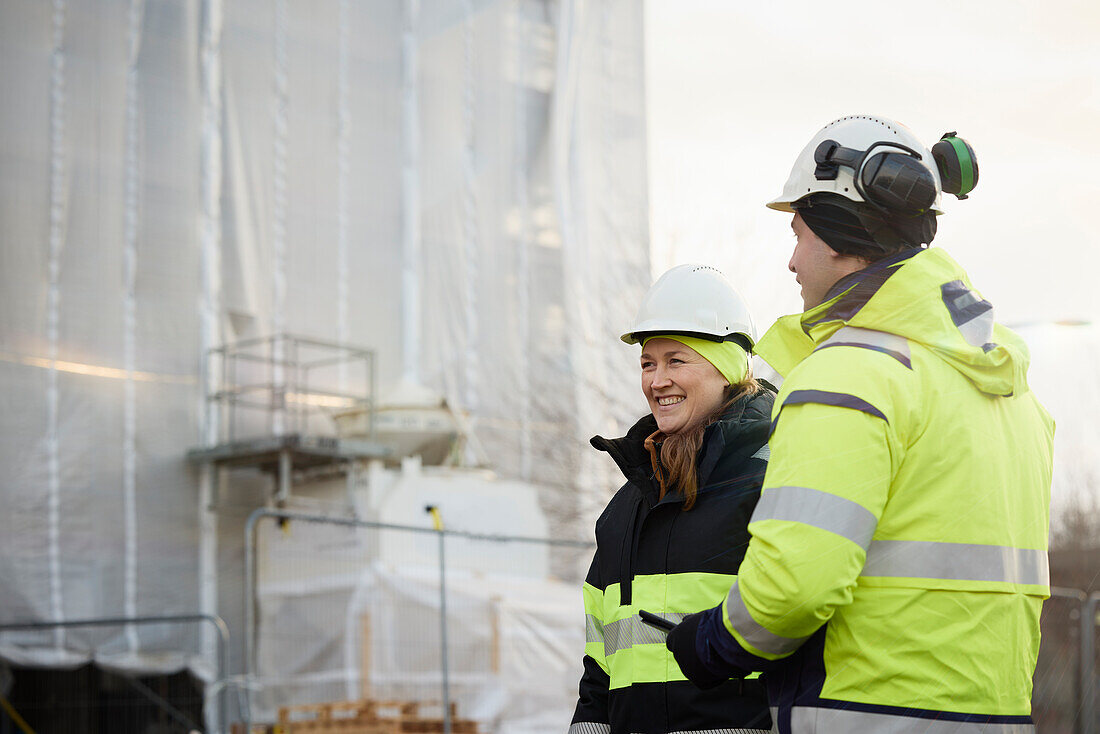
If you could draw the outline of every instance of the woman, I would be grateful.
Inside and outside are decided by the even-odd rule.
[[[702,731],[769,732],[771,723],[762,682],[731,680],[704,691],[687,681],[664,644],[664,632],[641,621],[639,609],[672,621],[719,604],[733,583],[749,539],[747,524],[758,499],[766,466],[769,419],[775,390],[752,378],[748,358],[755,330],[741,297],[717,270],[702,265],[683,265],[666,272],[644,297],[634,328],[621,338],[627,343],[641,343],[641,386],[651,411],[620,439],[592,438],[592,446],[611,455],[627,479],[596,523],[597,548],[584,587],[587,639],[579,699],[569,734],[660,733]]]

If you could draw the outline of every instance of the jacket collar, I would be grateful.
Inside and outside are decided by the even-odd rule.
[[[843,277],[830,288],[821,306],[807,311],[801,320],[803,330],[808,334],[815,325],[831,321],[847,321],[853,318],[879,290],[891,276],[899,271],[897,266],[923,251],[920,249],[909,249],[875,262],[863,269]]]
[[[754,348],[754,354],[759,356],[781,375],[785,377],[793,368],[813,351],[816,342],[855,317],[888,280],[892,276],[899,271],[901,265],[924,250],[910,249],[876,262],[865,268],[843,277],[831,287],[822,303],[801,313],[783,316],[763,335]]]
[[[716,421],[706,428],[700,453],[697,477],[701,488],[705,488],[708,479],[721,458],[742,444],[747,433],[755,434],[761,430],[766,438],[775,393],[766,387],[759,393],[739,399]],[[656,493],[652,480],[654,474],[649,453],[645,447],[645,439],[658,430],[655,418],[650,414],[641,418],[623,437],[612,439],[596,436],[589,440],[593,448],[609,453],[627,479],[645,492],[651,490]],[[662,502],[682,502],[682,495],[674,492],[668,494]]]
[[[1029,390],[1026,376],[1030,359],[1026,344],[1018,335],[996,321],[993,306],[974,289],[965,270],[940,247],[902,252],[840,280],[831,289],[828,301],[802,314],[781,317],[756,345],[755,352],[781,374],[786,375],[821,343],[845,325],[897,335],[923,346],[970,380],[979,391],[992,396],[1021,395]]]

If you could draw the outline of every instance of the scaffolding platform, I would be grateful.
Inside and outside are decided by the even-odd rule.
[[[274,475],[275,499],[281,503],[289,499],[296,474],[329,469],[347,475],[349,504],[358,463],[387,457],[390,450],[375,439],[374,417],[377,403],[375,356],[369,349],[290,334],[277,335],[235,342],[208,351],[203,370],[206,396],[204,421],[205,444],[186,451],[187,461],[217,472],[219,488],[228,469],[252,469]],[[358,411],[366,417],[363,436],[343,437],[337,432],[337,417],[347,411]]]
[[[288,453],[291,469],[295,471],[354,461],[386,458],[389,450],[375,442],[326,436],[290,434],[281,436],[269,436],[216,445],[212,447],[191,449],[187,453],[187,458],[191,463],[212,465],[228,468],[252,467],[267,472],[279,472],[280,457]]]

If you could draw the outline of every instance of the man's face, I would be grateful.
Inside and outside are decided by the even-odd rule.
[[[866,262],[859,258],[839,254],[830,247],[808,227],[799,214],[795,212],[791,224],[796,240],[795,248],[788,265],[789,270],[796,274],[796,282],[801,285],[801,294],[804,304],[804,310],[808,310],[823,302],[828,291],[841,277],[866,267]]]

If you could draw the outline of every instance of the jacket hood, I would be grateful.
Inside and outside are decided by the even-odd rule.
[[[995,323],[993,306],[974,289],[966,272],[941,248],[902,252],[841,279],[832,287],[825,302],[803,313],[780,318],[759,341],[755,352],[784,376],[823,340],[845,325],[891,333],[921,344],[971,380],[982,393],[1000,396],[1019,395],[1028,391],[1026,376],[1030,357],[1023,339],[1003,325]]]
[[[772,408],[775,396],[774,388],[764,382],[764,387],[756,394],[739,399],[716,421],[707,428],[700,459],[700,481],[711,470],[719,458],[733,451],[747,452],[746,457],[751,456],[767,439]],[[650,413],[637,421],[624,437],[610,439],[598,435],[590,439],[591,445],[598,450],[608,452],[627,479],[641,487],[646,487],[652,474],[650,455],[644,445],[645,439],[658,430],[656,420]]]

